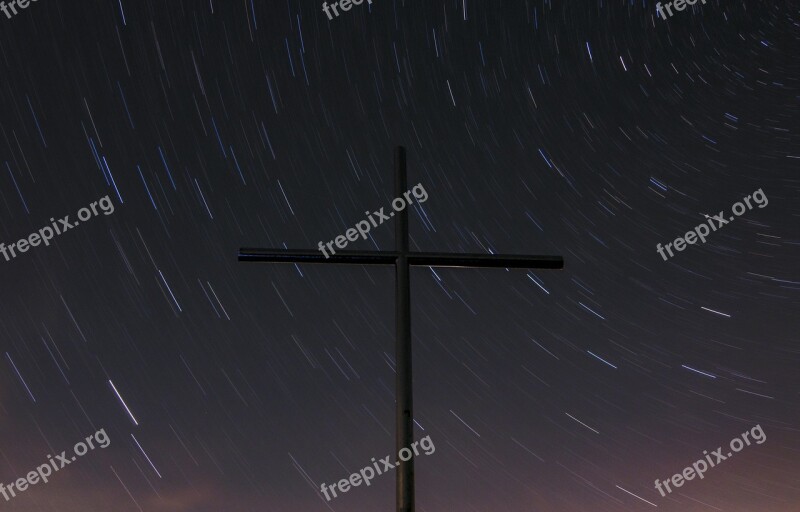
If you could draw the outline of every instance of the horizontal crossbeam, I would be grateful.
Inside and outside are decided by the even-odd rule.
[[[424,252],[420,253],[411,252],[407,254],[408,264],[414,266],[454,267],[477,268],[520,268],[563,269],[564,263],[562,256],[532,255],[461,254]],[[281,263],[311,263],[368,264],[388,265],[394,264],[400,253],[391,251],[340,251],[327,258],[318,251],[311,251],[284,249],[241,248],[238,257],[239,261]]]

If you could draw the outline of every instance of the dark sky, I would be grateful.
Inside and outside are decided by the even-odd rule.
[[[391,267],[249,264],[236,261],[239,247],[255,246],[315,250],[393,199],[392,148],[408,148],[409,187],[420,182],[430,197],[410,210],[411,249],[463,253],[558,254],[565,258],[564,271],[414,269],[411,275],[416,437],[429,435],[437,450],[416,459],[418,511],[549,511],[798,512],[800,500],[800,228],[800,3],[793,1],[708,0],[661,20],[652,1],[372,0],[328,21],[318,0],[82,0],[39,0],[10,18],[0,13],[0,236],[7,246],[107,196],[115,207],[0,264],[0,481],[7,485],[103,428],[111,440],[1,505],[4,510],[27,512],[393,511],[394,471],[326,503],[319,490],[394,452],[394,275]],[[663,498],[654,486],[759,424],[767,440],[750,446]],[[720,212],[760,189],[767,200],[666,261],[655,251]],[[392,222],[373,228],[370,240],[351,243],[348,249],[393,249]]]

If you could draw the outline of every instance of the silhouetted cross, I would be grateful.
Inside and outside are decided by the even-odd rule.
[[[563,269],[564,262],[562,256],[543,256],[410,252],[407,207],[395,215],[395,227],[396,247],[394,251],[339,251],[327,258],[318,251],[242,248],[239,252],[238,261],[253,262],[295,263],[372,264],[395,264],[396,274],[396,452],[413,444],[413,404],[409,266],[444,267],[511,268]],[[397,512],[414,512],[414,457],[407,461],[398,460],[396,486]],[[406,150],[402,146],[395,149],[395,197],[401,198],[406,189]]]

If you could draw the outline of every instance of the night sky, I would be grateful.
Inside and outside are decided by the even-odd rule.
[[[6,247],[106,196],[115,207],[0,263],[0,482],[8,485],[103,428],[111,445],[93,450],[0,506],[18,512],[393,511],[394,471],[327,502],[319,490],[394,452],[394,272],[392,267],[238,263],[240,246],[315,250],[393,200],[393,147],[408,148],[408,185],[422,184],[429,198],[409,208],[410,246],[415,251],[564,255],[565,270],[447,269],[415,268],[411,274],[416,437],[430,436],[436,452],[416,458],[417,510],[424,512],[573,511],[800,512],[800,43],[800,2],[707,0],[663,20],[652,1],[372,0],[328,20],[318,0],[38,0],[0,23],[0,239]],[[766,437],[664,497],[653,487],[758,424]],[[717,215],[760,189],[768,200],[665,261],[656,250]],[[394,221],[377,226],[348,250],[393,250]]]

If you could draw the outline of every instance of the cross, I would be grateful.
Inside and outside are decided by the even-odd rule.
[[[342,251],[326,257],[318,251],[312,252],[301,250],[240,248],[238,261],[250,262],[358,264],[365,265],[395,265],[396,311],[396,452],[413,444],[412,360],[409,270],[411,266],[442,267],[564,269],[562,256],[542,256],[411,252],[409,248],[408,209],[404,208],[395,217],[395,251]],[[406,461],[400,460],[397,465],[396,486],[396,512],[414,512],[414,457]],[[401,197],[406,190],[406,152],[404,147],[400,146],[395,149],[395,197]]]

